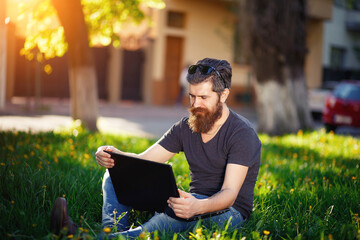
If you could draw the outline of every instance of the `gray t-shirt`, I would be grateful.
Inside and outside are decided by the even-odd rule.
[[[254,188],[257,178],[260,164],[261,150],[261,143],[255,131],[247,119],[230,110],[230,115],[217,133],[211,140],[206,143],[203,142],[200,134],[192,132],[188,124],[188,117],[184,118],[172,126],[172,128],[159,140],[159,144],[170,152],[176,153],[183,151],[189,164],[191,178],[190,187],[190,192],[211,196],[221,190],[224,179],[226,167],[228,163],[243,165],[248,167],[247,175],[241,188],[233,207],[241,213],[244,218],[248,218],[252,212],[254,192]]]

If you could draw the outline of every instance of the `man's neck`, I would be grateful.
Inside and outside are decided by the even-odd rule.
[[[226,121],[229,115],[230,111],[226,104],[224,104],[223,107],[222,113],[220,118],[216,121],[210,130],[206,133],[202,133],[202,134],[207,135],[214,135],[218,132],[221,127]]]

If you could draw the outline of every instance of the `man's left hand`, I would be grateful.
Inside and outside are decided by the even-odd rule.
[[[180,198],[178,198],[170,197],[168,201],[168,206],[173,209],[174,212],[176,216],[182,218],[186,219],[190,218],[195,215],[198,214],[199,208],[199,200],[197,199],[191,194],[178,189],[180,196]]]

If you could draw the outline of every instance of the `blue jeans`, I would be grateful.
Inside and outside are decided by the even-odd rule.
[[[150,220],[139,227],[129,230],[130,226],[128,220],[131,207],[120,204],[117,199],[110,176],[107,170],[104,175],[102,187],[103,191],[102,223],[103,227],[114,227],[114,218],[119,216],[124,212],[128,213],[124,216],[120,220],[116,225],[118,232],[109,237],[114,237],[120,234],[126,237],[134,238],[140,235],[140,233],[144,231],[151,232],[157,231],[162,232],[181,232],[189,230],[196,226],[197,221],[183,221],[175,219],[163,213],[156,213]],[[240,213],[232,207],[230,207],[230,211],[211,217],[202,219],[202,223],[207,227],[210,227],[215,224],[220,227],[225,225],[231,217],[231,221],[229,225],[229,229],[239,228],[245,221]],[[197,194],[193,194],[196,198],[201,199],[207,198],[208,196]]]

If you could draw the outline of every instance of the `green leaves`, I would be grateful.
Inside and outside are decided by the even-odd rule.
[[[83,12],[88,31],[89,41],[90,46],[96,46],[100,45],[105,46],[112,44],[116,47],[119,47],[121,43],[120,34],[129,27],[135,27],[129,23],[141,24],[145,19],[149,20],[150,17],[147,12],[149,8],[155,8],[160,9],[165,7],[165,3],[161,0],[82,0]],[[67,52],[68,46],[65,36],[64,29],[59,22],[56,10],[52,5],[50,0],[41,0],[34,6],[30,6],[18,5],[22,8],[21,13],[22,18],[28,18],[28,22],[25,42],[24,47],[19,54],[24,55],[29,60],[37,59],[37,61],[41,61],[56,57],[61,57]]]

